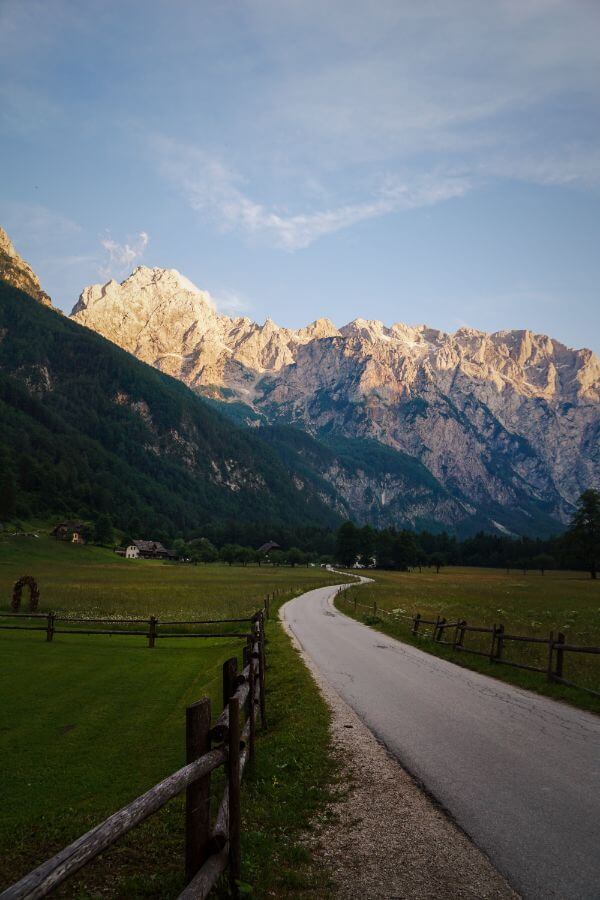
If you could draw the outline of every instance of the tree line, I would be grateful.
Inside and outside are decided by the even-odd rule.
[[[144,536],[170,543],[178,558],[195,563],[223,562],[232,565],[265,564],[281,565],[338,564],[345,567],[359,566],[403,570],[426,566],[433,567],[438,571],[444,566],[488,567],[522,571],[537,570],[542,573],[554,569],[586,569],[596,579],[600,556],[600,492],[590,488],[581,495],[569,528],[561,535],[547,539],[498,535],[482,532],[463,540],[444,532],[397,530],[392,527],[379,530],[367,525],[360,527],[349,521],[342,524],[336,532],[320,527],[252,529],[252,536],[246,523],[212,524],[203,529],[203,535],[180,536],[171,541],[155,530]],[[96,544],[111,546],[118,538],[109,515],[101,512],[90,529],[90,536]],[[262,544],[277,537],[281,545],[265,554],[254,546],[257,536]],[[141,534],[135,529],[124,534],[120,543],[127,545]]]
[[[378,530],[368,526],[359,527],[351,522],[344,522],[337,531],[334,554],[336,561],[347,567],[357,564],[367,566],[375,565],[379,568],[405,570],[426,565],[433,566],[438,570],[445,565],[506,568],[525,571],[535,569],[543,573],[550,569],[587,569],[592,578],[596,578],[600,556],[600,492],[590,488],[580,496],[569,528],[561,535],[547,539],[498,535],[480,532],[473,537],[461,540],[444,532],[435,534],[427,531],[417,533],[404,529],[399,531],[393,528]]]

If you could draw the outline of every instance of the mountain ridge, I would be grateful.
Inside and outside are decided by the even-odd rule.
[[[0,469],[3,505],[14,495],[16,516],[76,515],[91,519],[106,511],[119,528],[154,534],[188,534],[208,524],[231,520],[255,525],[262,535],[286,527],[334,527],[340,520],[334,510],[306,485],[301,492],[272,449],[247,429],[235,428],[183,384],[141,362],[105,338],[40,304],[36,298],[0,279]]]
[[[29,265],[16,250],[5,230],[0,226],[0,279],[27,293],[43,305],[53,308],[50,297],[42,289],[38,278]]]
[[[279,327],[269,317],[262,326],[244,316],[232,317],[219,313],[209,294],[193,286],[189,290],[175,271],[138,267],[125,281],[85,289],[72,316],[135,355],[213,399],[243,404],[251,411],[248,424],[285,423],[299,427],[318,439],[331,433],[352,439],[374,440],[419,461],[459,504],[472,508],[513,507],[526,518],[537,503],[551,519],[565,524],[580,491],[600,482],[600,360],[590,349],[571,349],[559,341],[524,329],[491,333],[463,327],[451,334],[423,325],[415,326],[358,318],[339,328],[324,317],[299,330]],[[368,502],[358,503],[357,516],[368,519]]]

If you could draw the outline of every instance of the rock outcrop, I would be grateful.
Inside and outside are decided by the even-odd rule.
[[[0,278],[30,295],[44,305],[52,307],[51,299],[41,288],[39,280],[31,268],[22,258],[15,249],[6,232],[0,226]]]
[[[175,271],[140,267],[121,284],[94,285],[83,292],[72,313],[74,320],[95,330],[133,354],[213,398],[244,403],[259,421],[293,423],[315,436],[332,435],[376,441],[420,463],[448,495],[436,501],[441,523],[484,510],[497,527],[535,530],[542,518],[566,522],[580,491],[600,484],[600,360],[589,350],[573,350],[547,336],[525,331],[483,332],[462,327],[452,335],[423,325],[412,327],[399,322],[389,327],[378,321],[358,319],[338,329],[326,318],[298,330],[279,327],[270,318],[261,326],[247,318],[220,315],[210,297]],[[370,487],[362,506],[357,497],[360,485],[349,485],[338,469],[339,488],[360,519],[369,520]],[[392,490],[394,511],[390,521],[397,521],[403,500]],[[377,504],[379,522],[385,502],[385,489]],[[497,519],[497,510],[510,510],[509,519]],[[336,482],[335,466],[329,468],[331,484]]]

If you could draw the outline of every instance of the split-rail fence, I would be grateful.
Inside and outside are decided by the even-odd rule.
[[[247,632],[225,631],[173,631],[176,627],[228,625],[248,623],[252,619],[248,616],[237,618],[176,620],[164,620],[154,616],[147,618],[99,618],[59,615],[52,611],[46,612],[0,612],[0,630],[43,632],[47,642],[52,642],[55,635],[97,635],[120,636],[139,636],[147,638],[149,648],[154,648],[158,639],[173,638],[248,638]],[[268,619],[271,599],[277,597],[281,591],[277,590],[265,597],[263,611]],[[295,588],[284,589],[283,593],[294,592]],[[11,620],[17,624],[5,623],[5,620]],[[32,620],[35,624],[20,624]]]
[[[506,631],[505,624],[496,624],[488,627],[468,624],[466,620],[448,621],[439,615],[434,619],[424,618],[421,613],[409,616],[387,610],[377,605],[376,601],[371,604],[359,603],[355,596],[347,596],[348,587],[338,590],[338,596],[353,606],[355,611],[359,608],[367,610],[374,617],[384,615],[391,621],[402,619],[411,622],[410,632],[414,638],[422,637],[431,639],[434,643],[448,645],[456,652],[472,654],[487,658],[492,664],[505,665],[544,674],[548,681],[573,687],[600,698],[600,691],[579,685],[564,677],[564,666],[565,654],[600,654],[600,647],[583,646],[567,643],[565,633],[550,631],[547,637],[514,634]],[[534,665],[509,659],[506,654],[506,647],[512,642],[527,645],[545,645],[547,649],[545,665]],[[490,635],[488,649],[477,649],[465,643],[465,635],[470,634]]]
[[[47,896],[63,882],[182,792],[186,792],[185,823],[185,869],[186,885],[178,900],[199,900],[206,897],[221,875],[228,867],[231,892],[237,896],[241,869],[241,818],[240,785],[245,765],[254,758],[255,737],[258,714],[262,728],[266,726],[265,692],[265,615],[268,610],[268,599],[263,609],[253,615],[243,652],[244,662],[242,671],[238,673],[236,656],[223,664],[223,695],[224,707],[215,724],[211,726],[211,701],[205,697],[186,708],[186,765],[160,782],[9,887],[0,896],[0,900],[33,900]],[[214,822],[211,813],[211,774],[221,766],[225,767],[227,777],[223,795]]]

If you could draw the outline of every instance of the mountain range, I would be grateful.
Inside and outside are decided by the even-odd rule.
[[[463,328],[451,335],[431,328],[358,319],[339,329],[325,317],[297,330],[220,314],[210,296],[174,270],[139,267],[125,280],[85,288],[68,319],[55,310],[35,275],[0,228],[0,455],[26,510],[89,513],[119,504],[118,521],[161,521],[166,530],[196,528],[225,519],[283,525],[331,527],[346,517],[370,525],[443,529],[462,535],[479,531],[543,535],[562,529],[581,490],[600,483],[600,361],[590,350],[573,350],[546,336],[524,331],[484,332]]]
[[[339,329],[325,317],[297,330],[280,327],[269,318],[262,326],[246,318],[220,314],[210,296],[174,270],[138,267],[125,281],[86,287],[71,313],[73,321],[92,329],[146,363],[181,381],[238,424],[253,430],[284,462],[299,492],[315,493],[338,515],[377,525],[442,528],[463,534],[482,528],[500,533],[548,533],[568,522],[575,500],[584,488],[600,485],[600,360],[589,349],[574,350],[549,337],[526,331],[503,331],[491,334],[465,327],[451,334],[428,327],[357,319]]]
[[[259,543],[290,528],[333,528],[340,522],[339,514],[312,489],[299,490],[275,449],[253,432],[233,424],[182,383],[150,367],[108,341],[48,306],[46,295],[41,296],[37,283],[11,254],[11,269],[4,268],[0,289],[0,520],[78,516],[90,520],[106,512],[123,531],[154,537],[201,533],[205,527],[233,523],[229,531],[244,527]]]

